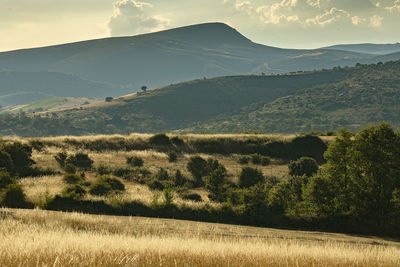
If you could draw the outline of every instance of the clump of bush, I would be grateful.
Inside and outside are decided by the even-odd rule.
[[[171,143],[175,145],[176,146],[180,146],[184,145],[184,141],[180,138],[176,136],[175,136],[170,139]]]
[[[110,177],[111,176],[100,176],[90,187],[89,192],[91,195],[100,196],[105,196],[114,193],[119,193],[125,190],[125,188],[124,184],[119,181],[118,179]]]
[[[183,176],[180,170],[177,170],[174,176],[173,177],[173,181],[172,181],[174,186],[180,187],[185,185],[187,181],[187,178]]]
[[[112,172],[111,168],[105,165],[101,164],[97,167],[96,171],[98,175],[99,174],[100,176],[107,175],[111,174]]]
[[[75,199],[80,199],[85,196],[87,192],[85,188],[84,188],[80,185],[71,185],[73,186],[68,186],[62,191],[61,195],[64,197],[69,197]]]
[[[181,198],[184,200],[188,200],[196,202],[201,202],[203,201],[201,196],[199,194],[195,193],[185,193],[181,195]]]
[[[289,167],[289,175],[294,176],[301,176],[305,175],[305,176],[309,177],[316,173],[318,173],[317,172],[319,168],[317,163],[315,159],[308,157],[301,157],[301,158],[295,161],[291,161],[288,167]]]
[[[11,177],[9,173],[5,172],[0,172],[0,206],[4,206],[12,208],[30,208],[34,205],[26,200],[26,196],[23,191],[22,187],[15,178]]]
[[[168,158],[169,162],[176,162],[178,157],[178,154],[174,151],[169,151],[167,155],[168,155]]]
[[[165,134],[164,133],[160,133],[160,134],[153,135],[149,140],[149,143],[155,145],[162,145],[166,146],[171,145],[171,141],[169,137]]]
[[[71,184],[70,185],[74,184],[78,184],[84,181],[84,179],[79,175],[75,173],[65,173],[63,177],[63,181],[67,184]]]
[[[23,177],[35,175],[34,171],[32,167],[35,162],[31,159],[32,153],[32,147],[18,142],[12,143],[6,143],[0,144],[0,168],[12,175]]]
[[[255,185],[264,181],[264,177],[261,171],[258,169],[253,168],[249,167],[243,167],[239,176],[239,186],[242,188],[246,188]]]
[[[240,156],[238,159],[238,163],[244,165],[248,164],[250,160],[250,157],[246,156]]]
[[[81,152],[74,155],[68,156],[69,155],[65,152],[60,152],[54,157],[57,162],[62,169],[65,169],[67,165],[73,165],[73,166],[82,170],[89,170],[91,169],[93,164],[93,160],[87,155],[89,154],[81,153]]]
[[[161,191],[165,189],[163,188],[165,188],[163,183],[156,179],[152,179],[150,180],[146,183],[149,188],[153,190],[159,190]]]
[[[132,166],[133,167],[139,167],[143,166],[144,162],[142,158],[137,156],[130,156],[132,157],[127,157],[126,161],[128,165]]]
[[[259,154],[254,154],[250,156],[251,162],[256,165],[261,165],[265,166],[270,164],[271,160],[268,156],[263,156]]]
[[[154,178],[155,179],[159,181],[165,181],[170,180],[170,177],[168,173],[164,168],[161,168],[155,173]]]

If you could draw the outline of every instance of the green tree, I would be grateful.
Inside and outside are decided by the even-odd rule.
[[[243,188],[248,187],[250,187],[256,184],[264,181],[264,177],[261,171],[258,169],[253,168],[249,167],[244,167],[241,172],[239,176],[239,186]]]
[[[197,156],[192,156],[189,160],[187,164],[187,169],[192,175],[195,180],[195,182],[196,186],[200,186],[204,185],[203,180],[202,181],[203,176],[207,174],[207,161],[202,158],[203,157]]]
[[[295,161],[290,162],[289,166],[289,175],[294,176],[301,176],[305,175],[308,177],[312,176],[313,174],[317,173],[319,167],[315,159],[308,157],[301,157],[301,158]]]
[[[218,166],[215,170],[211,171],[211,173],[205,178],[206,182],[206,188],[209,193],[209,198],[212,200],[218,201],[220,202],[225,201],[226,197],[225,196],[226,187],[223,186],[226,185],[226,169],[222,166]]]

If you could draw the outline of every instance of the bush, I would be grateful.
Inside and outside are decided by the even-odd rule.
[[[180,170],[177,170],[174,177],[173,178],[173,183],[174,185],[179,187],[184,185],[185,184],[187,180],[186,177],[183,176]]]
[[[74,186],[69,186],[67,187],[63,190],[61,195],[64,197],[70,197],[75,199],[79,199],[83,197],[87,193],[85,189],[82,186],[78,185],[72,185]]]
[[[96,170],[98,172],[96,173],[100,175],[100,176],[104,175],[108,175],[112,173],[112,172],[111,168],[102,164],[98,166]]]
[[[312,176],[313,174],[317,173],[317,172],[319,168],[317,163],[315,159],[308,157],[303,157],[295,161],[291,161],[288,167],[289,167],[289,175],[294,176],[301,176],[305,175],[308,177]]]
[[[16,180],[10,176],[10,174],[6,172],[0,172],[0,190],[1,190],[8,187],[11,184],[16,183]]]
[[[137,156],[133,156],[131,157],[127,157],[127,164],[134,167],[139,167],[143,166],[144,162],[143,159]]]
[[[72,173],[65,173],[63,177],[63,181],[68,184],[77,184],[83,182],[84,179],[80,176],[76,174]]]
[[[3,151],[0,151],[0,170],[2,169],[7,172],[12,173],[14,172],[14,164],[10,155],[7,153]]]
[[[89,190],[89,193],[96,196],[104,196],[108,195],[112,193],[119,193],[125,190],[125,187],[123,183],[116,179],[108,176],[101,176],[92,184]]]
[[[154,175],[154,179],[159,180],[157,181],[162,181],[169,180],[170,178],[169,174],[168,173],[164,168],[160,168],[156,174]]]
[[[2,190],[0,190],[0,206],[5,206],[11,208],[31,208],[33,205],[26,200],[26,197],[24,192],[23,191],[22,186],[16,183],[12,183]]]
[[[62,152],[57,153],[54,157],[57,162],[58,163],[60,167],[64,169],[66,162],[66,161],[68,157],[67,153],[64,151]]]
[[[218,167],[217,169],[212,171],[209,176],[206,177],[206,188],[209,193],[209,198],[212,200],[222,202],[226,200],[225,192],[227,188],[223,186],[227,183],[226,178],[226,171],[224,167]]]
[[[148,187],[153,190],[160,190],[160,191],[164,190],[164,185],[160,181],[155,179],[151,179],[151,180],[147,182]]]
[[[18,142],[15,142],[15,143],[3,145],[2,150],[10,155],[14,165],[14,169],[9,172],[13,175],[17,175],[23,177],[30,176],[32,171],[32,166],[35,162],[33,161],[31,157],[32,153],[32,148],[31,146],[22,144]]]
[[[202,180],[202,177],[207,174],[206,173],[207,161],[202,158],[199,156],[192,156],[189,160],[187,164],[187,168],[188,170],[192,175],[195,180],[196,187],[197,186],[201,186],[204,184]]]
[[[173,188],[167,187],[166,188],[165,187],[163,191],[164,199],[164,205],[167,206],[171,206],[173,203],[174,193],[172,189]]]
[[[72,164],[78,168],[85,170],[89,170],[91,169],[93,164],[93,160],[89,158],[88,154],[82,153],[78,153],[73,156],[68,157],[68,158],[66,161],[66,163]]]
[[[187,200],[193,201],[196,202],[201,202],[203,201],[201,196],[199,194],[195,193],[191,193],[187,194],[182,194],[181,197],[182,199]]]
[[[241,164],[245,165],[249,163],[250,159],[250,157],[246,156],[240,156],[238,159],[238,163]]]
[[[239,177],[239,186],[242,188],[250,187],[264,181],[264,178],[262,173],[259,169],[255,169],[250,167],[243,167]]]
[[[157,145],[163,145],[167,146],[171,144],[171,142],[169,138],[166,134],[162,133],[154,135],[149,139],[150,144]]]
[[[261,164],[262,156],[259,154],[255,154],[251,155],[251,161],[253,164],[257,165]]]
[[[262,166],[266,166],[270,164],[271,163],[271,159],[267,156],[262,156],[261,160],[261,164]]]
[[[181,146],[184,145],[184,141],[183,140],[176,136],[175,136],[170,139],[171,143],[177,146]]]
[[[176,162],[178,157],[178,154],[174,151],[169,151],[168,154],[168,158],[169,162]]]
[[[73,174],[77,172],[75,171],[77,171],[75,166],[71,164],[70,165],[69,163],[65,165],[64,168],[65,172],[68,173]]]

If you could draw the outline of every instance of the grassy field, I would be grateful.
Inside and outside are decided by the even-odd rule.
[[[281,230],[163,219],[153,219],[137,217],[122,217],[91,215],[34,210],[0,209],[0,266],[7,266],[400,266],[400,243],[382,239],[315,232],[308,232]]]

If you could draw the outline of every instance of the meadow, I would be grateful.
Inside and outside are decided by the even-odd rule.
[[[400,266],[400,243],[378,238],[316,232],[281,230],[241,226],[152,218],[93,215],[37,210],[18,210],[1,208],[0,213],[0,266]]]

